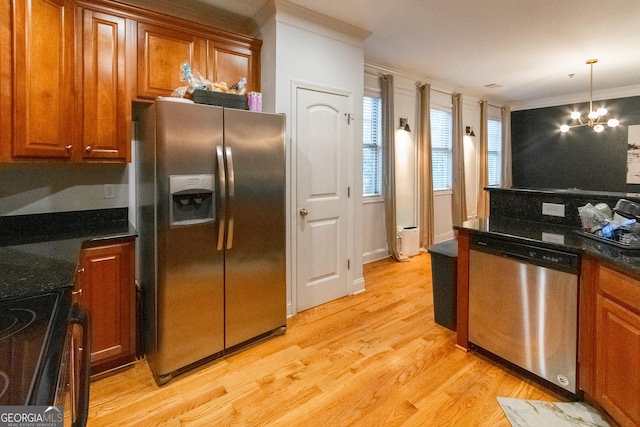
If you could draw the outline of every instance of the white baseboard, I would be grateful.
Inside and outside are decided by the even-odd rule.
[[[363,253],[363,264],[369,263],[372,262],[386,258],[389,256],[389,252],[387,248],[380,248],[369,252]]]
[[[455,238],[455,232],[452,230],[445,233],[441,233],[437,235],[434,236],[434,243],[439,243],[445,241],[450,240]]]
[[[354,295],[358,294],[365,291],[365,282],[364,278],[360,278],[353,281],[351,289],[351,294]]]

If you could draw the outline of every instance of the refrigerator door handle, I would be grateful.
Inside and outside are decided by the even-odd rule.
[[[224,235],[226,224],[226,178],[223,147],[217,145],[216,149],[218,165],[218,170],[220,187],[219,188],[219,196],[220,206],[218,210],[219,214],[219,228],[218,235],[217,250],[222,250],[224,242]]]
[[[228,213],[228,231],[226,249],[231,249],[233,244],[234,228],[234,183],[235,185],[234,176],[234,169],[233,164],[232,151],[230,147],[225,148],[227,167],[228,191],[228,206],[229,204]]]

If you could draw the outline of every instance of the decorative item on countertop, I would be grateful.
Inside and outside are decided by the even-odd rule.
[[[600,205],[604,205],[608,208],[607,204],[601,203],[595,206],[588,202],[585,206],[578,207],[578,211],[584,232],[595,233],[599,230],[612,219],[612,214],[610,209],[606,209]]]
[[[259,92],[255,92],[253,91],[248,93],[248,106],[250,111],[257,112],[261,112],[262,110],[262,94]]]
[[[640,224],[636,223],[635,213],[631,215],[628,211],[640,206],[634,203],[621,199],[616,206],[613,215],[611,209],[604,203],[600,203],[595,206],[589,203],[586,205],[578,208],[583,228],[582,235],[626,249],[640,249]]]

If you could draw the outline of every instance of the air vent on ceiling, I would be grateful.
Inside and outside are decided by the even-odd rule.
[[[499,88],[503,86],[502,85],[495,83],[490,84],[484,85],[484,87],[491,89]]]

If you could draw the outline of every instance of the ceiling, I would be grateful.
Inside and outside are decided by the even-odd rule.
[[[594,100],[599,92],[622,88],[631,88],[624,93],[640,94],[640,0],[597,1],[593,0],[364,0],[286,0],[293,4],[363,29],[372,34],[364,41],[365,63],[418,76],[427,80],[444,84],[490,99],[512,104],[584,93],[588,101],[589,83],[589,68],[585,60],[599,58],[593,69]],[[268,0],[195,0],[244,17],[254,17]]]

